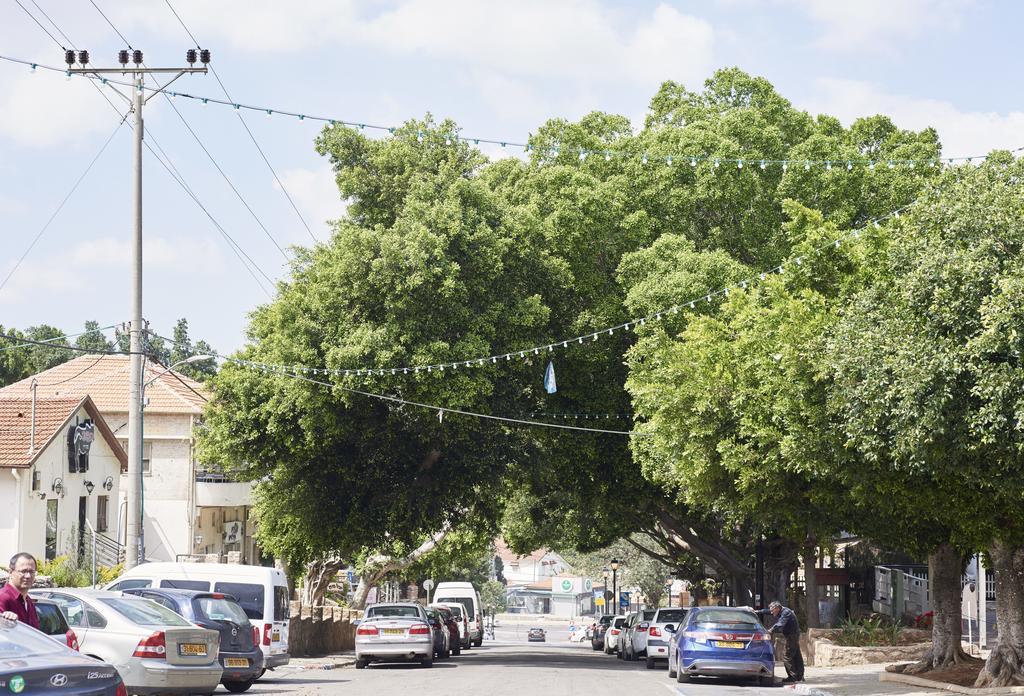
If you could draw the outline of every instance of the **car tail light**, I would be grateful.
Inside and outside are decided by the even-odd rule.
[[[272,631],[273,625],[270,623],[265,623],[263,631],[263,639],[262,641],[264,646],[271,646],[271,641]]]
[[[661,631],[655,626],[651,626],[649,630],[649,637],[658,637],[662,636]]]
[[[66,630],[66,641],[67,647],[77,651],[79,650],[79,645],[77,637],[73,630]]]
[[[615,628],[613,628],[609,630],[612,635],[617,635],[621,633],[620,629]]]
[[[259,646],[260,640],[259,630],[256,625],[251,626],[252,637],[252,641],[254,646]]]
[[[166,651],[165,635],[163,631],[156,631],[146,638],[139,642],[132,657],[165,659]]]
[[[357,628],[356,634],[365,636],[374,635],[380,635],[377,627],[373,625],[362,625]]]
[[[637,625],[635,629],[638,632],[642,632],[640,633],[646,632],[649,626],[649,623],[645,622]]]
[[[115,696],[128,696],[126,685],[122,682],[118,683],[117,688],[116,686]]]
[[[751,641],[766,642],[771,641],[771,634],[764,632],[757,632],[752,635]]]
[[[415,624],[410,627],[409,632],[408,630],[409,635],[428,635],[430,632],[430,627],[425,624]]]

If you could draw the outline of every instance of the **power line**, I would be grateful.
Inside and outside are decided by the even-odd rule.
[[[131,355],[131,351],[109,350],[104,350],[88,348],[83,348],[72,345],[55,344],[51,343],[52,339],[45,341],[38,341],[21,337],[11,336],[7,334],[0,333],[0,339],[11,341],[20,341],[18,345],[9,347],[11,349],[32,346],[40,346],[49,347],[89,354],[116,355]],[[67,338],[63,336],[59,338]]]
[[[298,218],[314,243],[318,241],[292,198],[285,185],[278,175],[272,164],[250,128],[241,114],[236,112],[237,117],[271,173]],[[169,0],[164,0],[168,7],[192,41],[199,47],[200,43],[185,24],[181,17]],[[210,69],[226,98],[232,100],[231,96],[216,70],[211,63]]]
[[[40,28],[43,31],[63,50],[67,50],[65,46],[58,40],[53,35],[19,0],[13,0]]]
[[[114,30],[129,49],[133,49],[132,45],[111,21],[94,0],[90,0],[91,3],[111,28]]]
[[[88,330],[73,334],[64,334],[52,338],[39,341],[33,341],[20,345],[0,347],[0,351],[6,351],[39,345],[52,345],[56,347],[66,347],[60,344],[54,344],[53,341],[65,340],[93,333],[104,331],[115,328],[120,324],[111,325]],[[28,339],[24,339],[8,334],[0,334],[2,336],[19,340],[31,341]]]
[[[112,141],[124,123],[127,113],[119,122],[113,131],[96,154],[43,226],[36,235],[18,260],[0,284],[0,293],[4,288],[10,279],[18,269],[71,197],[75,192]]]
[[[61,29],[38,4],[35,0],[31,0],[32,3],[36,8],[50,23],[72,48],[77,50],[77,46],[75,44]]]

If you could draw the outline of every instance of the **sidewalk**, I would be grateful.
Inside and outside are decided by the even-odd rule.
[[[287,665],[276,668],[273,672],[283,673],[306,670],[323,670],[340,669],[353,666],[356,658],[353,650],[319,657],[292,657]]]
[[[786,685],[786,689],[805,696],[862,696],[885,695],[912,696],[938,696],[948,692],[908,685],[879,681],[879,674],[884,671],[884,664],[872,664],[829,668],[817,667],[805,667],[805,682],[794,685]]]

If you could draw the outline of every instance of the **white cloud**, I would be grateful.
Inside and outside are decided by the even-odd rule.
[[[471,0],[406,0],[395,5],[371,4],[379,12],[356,12],[355,3],[314,0],[288,4],[273,0],[229,0],[213,3],[203,0],[177,2],[177,9],[200,39],[208,44],[226,41],[239,50],[297,52],[341,42],[401,56],[422,56],[461,61],[474,70],[496,71],[505,75],[543,76],[594,82],[621,81],[649,86],[670,78],[691,82],[702,80],[710,72],[715,31],[707,21],[682,13],[667,4],[659,4],[651,14],[636,21],[593,0],[523,0],[513,3],[490,3]],[[161,33],[181,30],[162,16],[134,3],[120,8],[120,17],[129,27],[141,25]]]
[[[822,33],[815,43],[818,47],[842,51],[861,50],[893,52],[894,42],[918,38],[936,31],[956,30],[971,3],[967,0],[798,0],[798,6],[822,27]]]
[[[8,72],[4,80],[4,88],[0,93],[0,136],[22,145],[34,147],[48,147],[95,140],[96,134],[112,132],[119,118],[85,78],[74,77],[66,83],[52,73],[34,74],[26,67],[23,71]],[[8,71],[14,71],[9,67],[4,68]]]
[[[336,220],[343,216],[346,206],[339,193],[331,166],[325,165],[317,169],[294,168],[283,171],[280,175],[282,182],[315,236],[319,240],[325,240],[331,235],[326,223],[330,220]],[[293,243],[308,244],[309,240],[308,234],[300,221],[292,215],[294,230],[290,236]],[[280,186],[274,181],[274,188],[280,190]]]
[[[77,295],[85,287],[94,290],[100,283],[99,276],[109,279],[112,272],[127,272],[130,266],[130,241],[111,237],[101,237],[96,239],[81,241],[68,249],[44,259],[27,261],[15,272],[7,286],[0,293],[0,305],[30,302],[41,293]],[[142,250],[146,274],[172,273],[175,277],[194,276],[217,276],[225,271],[222,251],[212,240],[185,238],[171,240],[161,237],[148,237]],[[0,277],[5,276],[14,265],[13,261],[0,269]]]
[[[817,81],[819,94],[800,105],[814,113],[828,113],[836,116],[848,124],[858,117],[879,114],[888,115],[898,127],[919,130],[930,126],[937,129],[943,145],[943,152],[946,157],[986,154],[993,149],[1011,149],[1024,145],[1024,111],[1015,111],[1003,114],[983,111],[963,111],[947,101],[886,93],[872,83],[852,80],[836,79],[822,79]]]

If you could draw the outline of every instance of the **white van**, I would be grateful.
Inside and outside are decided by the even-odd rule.
[[[432,601],[436,603],[456,603],[465,605],[470,622],[470,638],[473,645],[477,647],[482,645],[483,635],[482,608],[478,593],[470,582],[442,582],[437,584]]]
[[[200,563],[149,562],[130,569],[104,588],[108,590],[123,590],[135,588],[172,588],[218,592],[233,595],[260,633],[266,668],[271,669],[288,664],[290,657],[288,653],[288,633],[290,609],[287,579],[282,571],[269,567],[232,564]]]

